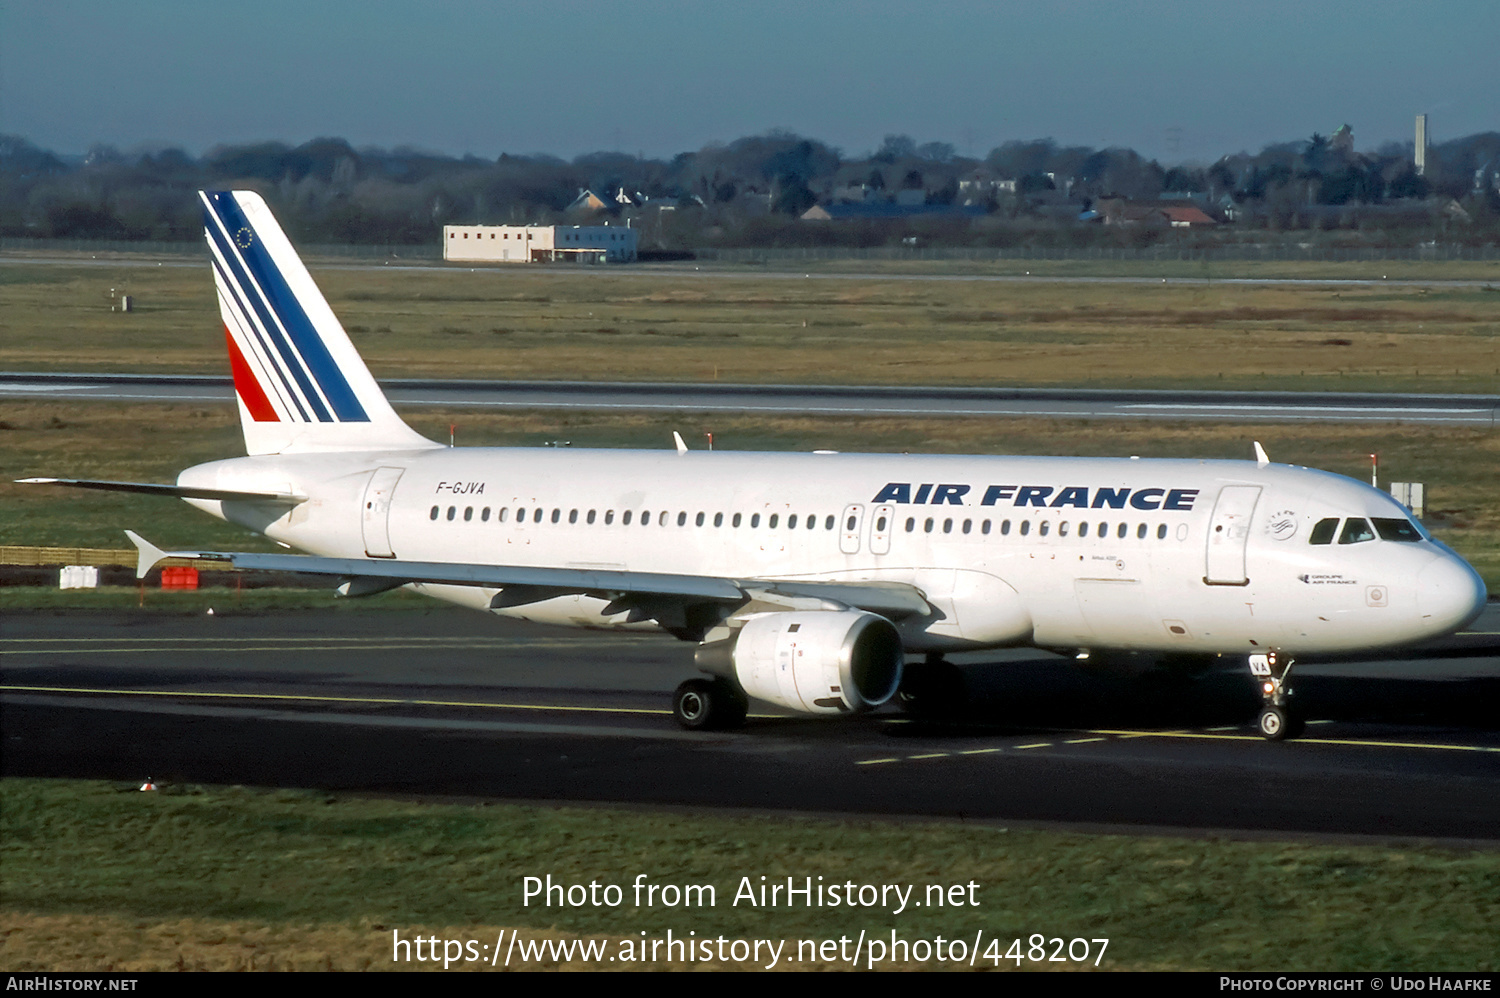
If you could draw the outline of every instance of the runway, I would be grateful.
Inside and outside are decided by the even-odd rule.
[[[144,613],[11,612],[0,635],[0,771],[5,775],[261,785],[409,795],[979,820],[1096,830],[1242,834],[1413,837],[1500,843],[1500,608],[1491,607],[1470,632],[1431,647],[1368,659],[1299,663],[1294,679],[1299,702],[1313,721],[1304,740],[1266,744],[1249,727],[1257,702],[1249,677],[1232,662],[1192,676],[1109,668],[1085,672],[1071,661],[1031,649],[958,655],[968,695],[964,714],[941,722],[915,722],[889,707],[859,718],[807,718],[757,704],[744,730],[695,734],[677,729],[668,712],[670,690],[693,673],[690,646],[661,636],[628,637],[535,627],[455,609],[240,614],[228,591],[213,617]]]
[[[1098,389],[1051,389],[960,387],[875,387],[808,385],[761,385],[392,379],[381,384],[396,408],[444,407],[489,410],[561,409],[606,411],[705,412],[872,417],[967,416],[1270,422],[1410,423],[1495,427],[1500,413],[1500,395],[1177,391]],[[69,399],[127,402],[233,403],[233,388],[228,377],[151,375],[0,372],[0,398]]]

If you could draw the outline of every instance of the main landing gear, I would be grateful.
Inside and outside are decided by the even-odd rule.
[[[904,669],[896,700],[905,712],[917,718],[940,718],[954,714],[961,708],[964,698],[963,676],[959,668],[946,661],[941,651],[929,651],[920,665],[907,665]]]
[[[1288,703],[1292,693],[1287,681],[1293,662],[1290,657],[1271,653],[1249,655],[1249,668],[1257,682],[1262,698],[1262,707],[1257,718],[1257,728],[1262,737],[1272,741],[1279,741],[1298,737],[1305,729],[1305,721],[1299,714],[1292,711]]]
[[[729,680],[721,677],[709,678],[697,678],[685,681],[675,691],[673,699],[673,714],[678,723],[689,730],[722,730],[738,727],[744,723],[748,710],[748,696]]]

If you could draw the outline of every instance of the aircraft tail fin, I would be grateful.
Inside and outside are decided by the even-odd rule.
[[[294,452],[423,449],[440,446],[416,433],[395,413],[260,194],[246,191],[202,191],[200,197],[247,452],[251,455]]]

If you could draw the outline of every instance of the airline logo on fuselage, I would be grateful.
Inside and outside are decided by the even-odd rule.
[[[1018,507],[1038,507],[1096,509],[1122,509],[1191,511],[1200,489],[1145,488],[1141,489],[1075,486],[1060,487],[1044,485],[988,485],[979,496],[978,506],[1008,505]],[[967,484],[921,483],[889,483],[873,497],[872,503],[943,505],[974,505],[968,498],[975,488]]]

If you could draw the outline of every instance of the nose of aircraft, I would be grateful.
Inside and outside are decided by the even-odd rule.
[[[1420,571],[1417,580],[1417,599],[1419,611],[1434,634],[1448,633],[1463,627],[1472,622],[1484,609],[1487,593],[1483,580],[1468,563],[1455,555],[1444,554]]]

